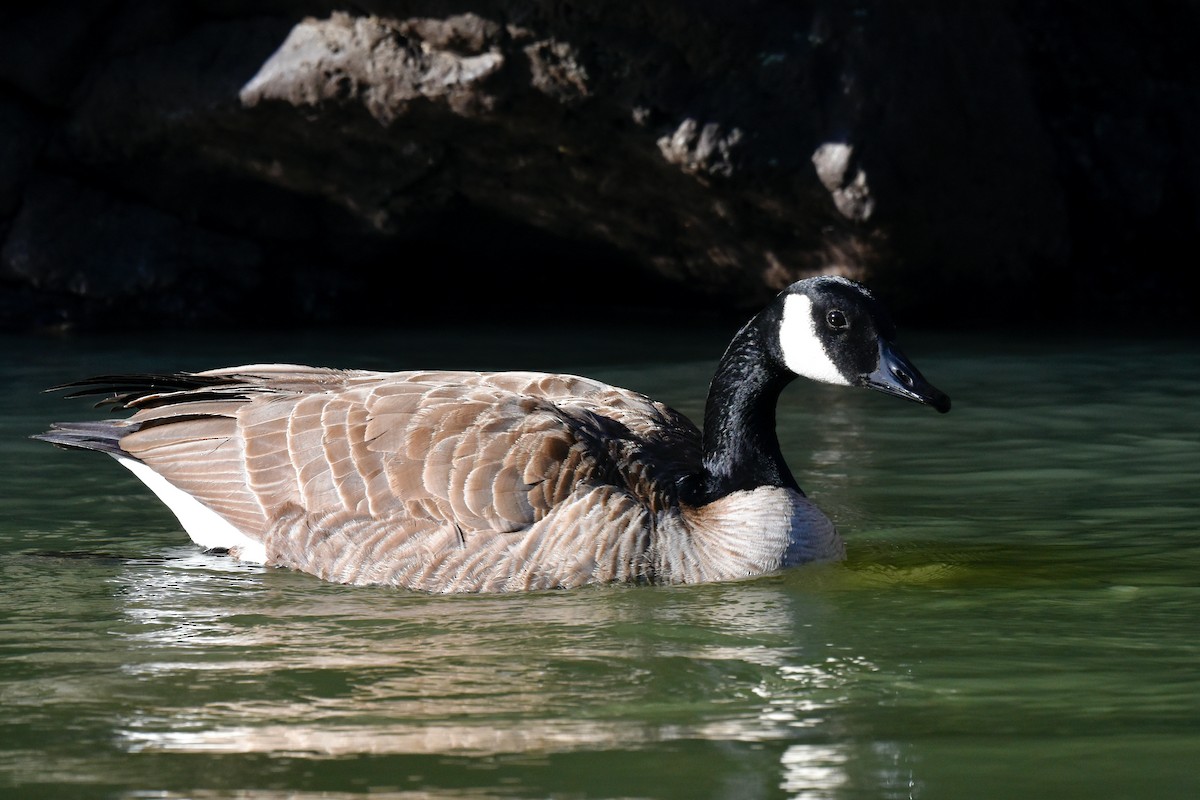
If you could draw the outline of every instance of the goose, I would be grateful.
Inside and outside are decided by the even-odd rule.
[[[895,328],[886,310],[863,285],[834,275],[800,280],[785,289],[736,333],[720,360],[708,391],[702,431],[685,416],[645,395],[580,376],[531,372],[419,371],[384,372],[279,364],[248,365],[190,373],[97,376],[47,390],[72,390],[68,397],[104,395],[97,405],[133,413],[113,420],[58,423],[35,437],[62,447],[108,453],[167,504],[196,545],[250,562],[298,570],[335,583],[387,585],[434,593],[526,591],[618,583],[687,584],[745,579],[806,563],[843,560],[846,548],[832,521],[806,497],[785,463],[775,429],[777,399],[793,378],[867,388],[948,411],[951,400],[924,378],[895,344]]]

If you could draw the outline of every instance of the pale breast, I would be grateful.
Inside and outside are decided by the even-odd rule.
[[[684,583],[731,580],[771,573],[798,564],[845,559],[845,547],[832,522],[814,505],[799,493],[779,487],[760,487],[732,493],[698,508],[683,506],[680,512],[663,520],[655,540],[655,562],[664,582]]]

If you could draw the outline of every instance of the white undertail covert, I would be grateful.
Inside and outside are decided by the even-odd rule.
[[[113,456],[117,461],[128,469],[152,491],[175,515],[191,539],[198,545],[206,549],[227,549],[240,560],[261,564],[266,562],[265,545],[252,539],[215,512],[190,495],[176,487],[141,461],[123,456]]]

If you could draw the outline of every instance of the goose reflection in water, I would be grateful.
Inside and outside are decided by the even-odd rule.
[[[246,754],[301,759],[346,759],[365,755],[407,757],[396,768],[422,772],[428,782],[449,760],[538,761],[589,752],[601,763],[628,760],[629,753],[673,742],[706,768],[721,764],[719,796],[746,797],[837,797],[849,788],[886,785],[891,796],[910,796],[914,781],[902,747],[884,741],[868,748],[841,706],[868,680],[867,692],[880,690],[873,663],[858,654],[831,651],[829,626],[837,624],[822,595],[786,578],[678,589],[598,589],[561,593],[443,598],[331,586],[317,591],[299,574],[236,565],[227,559],[192,553],[160,562],[130,562],[120,582],[131,655],[126,668],[145,689],[116,732],[119,745],[129,753]],[[829,567],[821,580],[843,581],[841,568]],[[411,756],[436,756],[432,761],[412,762]],[[696,780],[685,774],[664,779]]]

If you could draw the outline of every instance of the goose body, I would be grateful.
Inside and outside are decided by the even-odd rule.
[[[808,562],[840,559],[845,547],[829,519],[803,495],[783,460],[775,432],[775,405],[781,389],[799,374],[824,382],[865,386],[948,410],[949,399],[928,384],[896,349],[886,313],[863,287],[843,279],[824,277],[794,283],[741,329],[726,350],[710,386],[703,432],[681,414],[641,394],[578,376],[523,372],[411,371],[377,372],[288,365],[255,365],[173,375],[106,376],[69,385],[78,394],[105,394],[105,403],[134,412],[125,419],[59,424],[38,437],[63,447],[104,451],[132,470],[173,511],[196,544],[250,561],[296,569],[339,583],[392,585],[431,592],[492,592],[574,587],[597,583],[696,583],[749,577]]]

